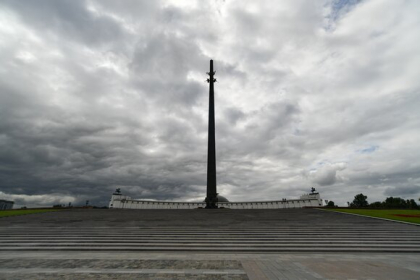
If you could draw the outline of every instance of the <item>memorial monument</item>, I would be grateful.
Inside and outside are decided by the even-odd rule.
[[[205,199],[206,205],[205,209],[213,209],[218,208],[217,204],[218,200],[216,174],[216,159],[215,136],[215,129],[214,106],[214,83],[216,80],[214,77],[215,73],[213,70],[213,60],[210,60],[210,72],[206,73],[210,76],[207,80],[209,84],[209,111],[208,134],[208,149],[207,172],[207,195]]]
[[[209,84],[209,111],[208,134],[208,147],[207,170],[207,191],[205,201],[197,202],[176,202],[148,200],[134,199],[126,195],[122,194],[119,188],[112,195],[109,205],[110,208],[141,209],[195,209],[199,208],[214,209],[220,208],[241,209],[276,209],[291,208],[314,207],[324,206],[319,193],[312,188],[311,193],[302,195],[299,199],[288,199],[264,201],[255,201],[233,202],[228,201],[225,197],[221,196],[217,193],[216,168],[216,154],[215,131],[215,111],[214,92],[215,72],[213,66],[213,60],[210,60],[210,72],[206,72],[210,77],[206,80]]]

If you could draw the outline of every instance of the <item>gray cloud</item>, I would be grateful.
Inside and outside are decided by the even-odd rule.
[[[420,41],[417,2],[347,1],[328,1],[312,3],[305,1],[287,1],[275,6],[271,1],[252,2],[238,1],[200,3],[172,1],[4,1],[0,3],[0,159],[0,198],[15,199],[18,205],[39,206],[71,202],[79,205],[88,200],[97,205],[106,205],[111,192],[118,186],[131,196],[146,199],[203,200],[206,182],[208,90],[205,82],[209,59],[216,59],[216,136],[219,192],[234,201],[296,197],[315,185],[324,197],[343,205],[361,191],[368,195],[369,201],[382,200],[389,195],[415,198],[420,180],[418,155],[419,131],[419,72],[420,54],[416,47]]]
[[[405,198],[417,198],[420,193],[420,186],[418,185],[406,186],[402,185],[404,186],[393,187],[387,188],[384,194],[388,196],[400,197]]]
[[[342,180],[340,176],[339,175],[339,171],[341,171],[345,169],[347,164],[343,163],[338,163],[332,164],[328,163],[324,163],[317,169],[309,172],[309,176],[311,180],[321,186],[326,186],[335,184],[338,181]]]
[[[89,2],[80,0],[76,1],[67,0],[57,1],[46,0],[25,2],[7,1],[3,3],[13,10],[17,12],[18,17],[29,27],[42,32],[44,36],[54,40],[54,36],[63,37],[70,42],[75,41],[87,45],[107,43],[123,39],[123,35],[124,31],[121,25],[110,16],[105,14],[91,12],[88,9]]]

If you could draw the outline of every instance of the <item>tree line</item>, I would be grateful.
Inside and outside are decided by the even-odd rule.
[[[352,208],[362,208],[385,209],[420,209],[419,205],[418,205],[414,199],[405,199],[398,197],[387,197],[384,201],[380,202],[381,201],[374,202],[369,204],[367,200],[367,196],[361,193],[356,195],[351,203],[347,202],[348,206]],[[333,201],[329,201],[326,207],[336,207]]]

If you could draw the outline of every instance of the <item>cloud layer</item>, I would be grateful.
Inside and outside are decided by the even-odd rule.
[[[218,191],[232,201],[279,199],[298,196],[315,186],[324,198],[343,205],[361,191],[373,202],[391,195],[412,198],[420,196],[420,164],[419,155],[420,53],[417,47],[420,43],[420,4],[416,1],[284,1],[275,5],[270,1],[101,1],[64,0],[14,1],[0,1],[0,197],[16,200],[18,205],[39,206],[63,203],[83,204],[87,200],[96,205],[106,205],[113,190],[120,186],[125,193],[137,198],[175,200],[202,200],[205,194],[206,176],[208,89],[205,80],[210,58],[215,60],[216,76],[216,130]]]

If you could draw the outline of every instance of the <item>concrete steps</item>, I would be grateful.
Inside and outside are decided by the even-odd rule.
[[[31,247],[18,247],[1,249],[3,252],[12,251],[76,251],[80,252],[89,251],[100,251],[135,252],[202,252],[225,253],[287,253],[294,253],[292,252],[301,253],[341,253],[339,252],[352,253],[360,252],[369,253],[420,253],[420,248],[399,248],[377,247],[373,248],[367,247],[337,247],[333,248],[321,246],[319,247],[302,247],[298,248],[294,247],[269,247],[265,248],[255,247],[221,247],[217,246],[213,247],[197,247],[193,248],[183,247],[171,247],[167,246],[157,247],[111,247],[107,246],[91,247],[77,247],[71,246],[67,247],[63,246],[51,247],[46,248],[29,246]]]
[[[311,209],[297,209],[295,210],[239,211],[145,211],[141,210],[95,211],[73,211],[48,213],[36,216],[18,217],[7,219],[0,219],[0,247],[3,252],[12,251],[82,251],[158,252],[177,251],[192,252],[247,252],[251,253],[310,252],[365,252],[420,253],[420,226],[410,225]],[[208,227],[206,221],[213,226]]]
[[[259,228],[218,228],[210,232],[202,228],[193,227],[180,229],[176,228],[144,228],[140,227],[132,228],[109,228],[105,231],[101,228],[84,228],[70,229],[66,227],[44,228],[11,227],[0,229],[0,246],[3,251],[124,251],[192,251],[215,252],[367,252],[420,253],[420,227],[413,226],[406,228],[402,231],[394,226],[385,225],[371,230],[364,227],[344,227],[321,230],[317,227],[304,227],[300,228],[292,227],[263,229]]]

